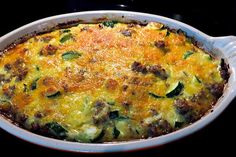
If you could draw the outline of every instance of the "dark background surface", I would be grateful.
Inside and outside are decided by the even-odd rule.
[[[1,20],[0,31],[0,36],[1,36],[27,23],[46,17],[59,14],[89,10],[113,10],[127,10],[144,12],[156,14],[176,19],[188,24],[212,36],[217,36],[236,35],[236,0],[228,0],[211,2],[206,0],[190,1],[180,1],[172,2],[164,0],[148,1],[126,0],[86,0],[79,0],[43,1],[19,1],[15,2],[8,0],[1,4],[0,15]],[[231,142],[235,142],[236,132],[234,125],[236,120],[233,114],[236,113],[236,98],[225,111],[212,123],[197,133],[175,142],[164,146],[160,148],[154,148],[142,151],[118,154],[101,154],[98,156],[181,156],[193,156],[191,155],[204,156],[206,155],[215,156],[222,152],[226,156],[233,156],[230,154],[235,154],[235,145]],[[49,149],[34,145],[16,138],[13,136],[0,129],[0,156],[6,156],[16,154],[19,156],[39,156],[43,157],[48,156],[88,156],[88,154],[73,154]]]

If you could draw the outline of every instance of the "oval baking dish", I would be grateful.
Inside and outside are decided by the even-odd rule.
[[[55,29],[61,29],[61,30],[53,34],[57,34],[61,37],[59,41],[63,48],[63,44],[68,42],[68,40],[74,41],[78,38],[71,35],[77,29],[81,32],[93,31],[94,28],[100,31],[103,27],[107,27],[107,30],[111,32],[111,28],[113,28],[116,23],[114,21],[122,22],[120,23],[122,24],[117,24],[117,32],[120,32],[122,37],[126,39],[130,37],[136,31],[141,31],[146,26],[141,26],[148,23],[146,34],[149,32],[151,33],[149,37],[151,40],[148,42],[148,47],[152,47],[156,52],[160,53],[160,55],[167,56],[167,63],[161,65],[164,65],[164,69],[159,65],[156,65],[156,62],[151,62],[152,58],[143,64],[139,62],[136,62],[136,58],[132,61],[127,60],[125,64],[128,64],[128,71],[132,74],[127,76],[132,78],[126,83],[134,84],[138,84],[142,86],[147,86],[152,81],[156,82],[155,80],[162,82],[167,79],[170,75],[174,75],[178,74],[172,73],[173,69],[169,63],[168,59],[173,62],[173,57],[168,58],[168,51],[174,52],[172,49],[167,47],[163,41],[155,41],[156,39],[154,34],[158,32],[156,30],[152,33],[152,29],[147,29],[154,27],[159,30],[159,35],[165,37],[169,36],[171,43],[175,38],[176,30],[182,30],[177,32],[177,39],[184,37],[179,34],[186,34],[188,38],[185,41],[189,40],[190,44],[186,43],[190,47],[187,49],[181,49],[181,54],[179,53],[180,57],[182,61],[181,64],[185,64],[186,60],[192,60],[194,62],[193,58],[197,56],[201,55],[199,59],[202,57],[202,59],[206,58],[207,62],[211,62],[210,67],[215,67],[215,70],[220,61],[215,60],[210,56],[214,56],[217,58],[222,58],[219,69],[221,69],[221,75],[227,82],[228,76],[226,71],[227,67],[224,63],[226,62],[229,66],[230,77],[224,89],[223,95],[221,97],[222,83],[218,80],[221,80],[219,72],[215,71],[209,72],[209,75],[216,77],[215,81],[206,83],[206,90],[201,89],[201,93],[197,95],[191,95],[192,91],[190,87],[185,83],[190,81],[194,84],[199,84],[195,86],[201,86],[201,79],[205,79],[192,74],[191,75],[190,80],[185,81],[180,79],[185,76],[184,75],[188,77],[188,72],[183,71],[183,76],[176,76],[179,80],[170,81],[166,84],[172,84],[166,86],[165,94],[155,89],[157,88],[148,88],[155,91],[142,93],[141,90],[139,93],[146,102],[145,98],[152,101],[147,101],[151,104],[155,103],[160,100],[160,103],[164,103],[164,108],[168,108],[168,104],[175,103],[176,112],[182,115],[181,118],[174,112],[169,111],[165,114],[165,109],[160,109],[160,114],[156,112],[151,108],[150,113],[154,117],[154,120],[147,117],[143,121],[140,119],[141,124],[137,124],[135,120],[133,120],[138,118],[133,116],[132,123],[128,116],[124,114],[128,112],[124,107],[124,112],[118,111],[121,110],[114,106],[114,102],[108,98],[105,94],[105,98],[101,100],[99,97],[94,100],[85,96],[80,95],[81,99],[86,100],[87,105],[89,100],[94,102],[88,104],[94,105],[95,108],[93,116],[91,115],[93,123],[95,124],[95,126],[90,124],[80,124],[83,126],[79,129],[85,129],[89,134],[83,131],[78,135],[74,136],[73,129],[72,125],[72,131],[68,132],[68,128],[62,127],[56,122],[47,122],[43,131],[47,130],[55,138],[64,139],[70,133],[69,140],[81,142],[85,142],[86,143],[81,143],[65,141],[58,140],[41,136],[30,132],[18,127],[5,118],[1,116],[0,123],[0,127],[12,134],[18,137],[26,140],[33,143],[52,148],[63,150],[78,152],[111,152],[132,150],[162,145],[180,138],[186,136],[203,127],[209,123],[219,115],[229,104],[235,96],[236,92],[235,81],[235,67],[236,39],[234,36],[222,37],[211,37],[187,25],[177,21],[163,17],[158,16],[149,14],[132,12],[118,11],[92,11],[90,12],[84,12],[68,14],[51,17],[37,21],[22,27],[0,38],[0,49],[2,51],[8,47],[13,43],[16,44],[20,42],[24,41],[30,37],[35,34],[41,34],[48,31]],[[59,52],[59,57],[56,62],[62,62],[66,66],[65,74],[66,78],[68,76],[72,77],[73,69],[69,68],[68,70],[68,66],[71,66],[70,62],[76,58],[82,58],[87,55],[84,53],[82,48],[82,53],[72,50],[64,52],[60,52],[59,48],[50,44],[41,49],[39,55],[42,57],[54,55]],[[44,77],[43,75],[37,77],[35,83],[31,83],[30,88],[28,89],[27,84],[23,84],[25,94],[29,90],[34,90],[36,91],[40,90],[40,88],[36,90],[37,86],[37,82],[43,84],[47,87],[48,85],[48,91],[43,89],[41,93],[46,99],[45,103],[52,101],[51,105],[56,104],[55,97],[62,98],[63,93],[59,89],[55,90],[55,87],[49,88],[52,83],[52,77]],[[24,67],[25,61],[21,59],[16,61],[10,65],[8,59],[6,63],[3,59],[4,70],[12,73],[10,77],[15,77],[16,82],[22,81],[27,73],[27,67]],[[219,99],[208,114],[204,115],[206,111],[202,111],[203,108],[199,108],[200,112],[202,112],[203,117],[199,119],[199,118],[194,117],[192,112],[196,110],[191,110],[191,104],[186,106],[187,101],[186,101],[184,96],[181,100],[181,95],[190,95],[191,103],[196,104],[208,103],[212,104],[215,100]],[[108,79],[105,83],[105,87],[110,93],[114,92],[115,88],[119,83],[113,79]],[[99,141],[98,138],[101,140],[104,135],[104,125],[102,130],[100,126],[105,122],[103,121],[107,121],[106,130],[111,136],[107,135],[103,138],[104,143],[100,143],[90,144],[87,142]],[[12,97],[12,92],[11,91],[15,90],[15,86],[7,87],[3,86],[3,90],[7,91],[4,93],[6,97]],[[130,131],[134,130],[134,134],[127,139],[128,141],[125,141],[126,137],[123,133],[127,130],[127,125],[132,125],[130,124],[134,125],[130,129]],[[201,49],[194,47],[190,46],[192,41],[197,41],[197,46],[205,50],[210,53],[210,55],[201,53]],[[67,92],[74,89],[74,85],[71,89],[69,84],[65,85],[68,81],[67,82],[63,81],[61,86],[65,89],[63,90]],[[45,39],[44,43],[48,43],[48,38],[47,34],[38,40],[36,37],[29,41],[29,45],[34,41],[42,40]],[[140,24],[140,29],[130,28],[134,25],[128,25],[128,30],[126,25],[122,23],[138,23]],[[207,96],[203,97],[213,101],[204,101],[198,102],[201,96],[206,95],[206,91],[212,93]],[[132,77],[133,74],[139,76],[149,78],[149,81],[145,83],[145,80],[141,80],[137,77]],[[21,93],[15,96],[13,100],[15,104],[19,103]],[[76,23],[81,23],[73,29],[63,29],[66,26],[70,26]],[[186,126],[182,128],[180,125],[183,125],[183,118],[191,124]],[[139,129],[139,125],[144,125],[148,128],[146,134],[143,129]],[[98,23],[102,21],[101,25],[82,25],[85,23]],[[121,98],[122,101],[117,103],[125,104],[129,104],[129,101],[125,101]],[[108,141],[114,141],[109,138],[113,136],[114,139],[118,139],[117,142],[105,142]],[[141,137],[145,137],[146,139],[137,140],[133,140],[129,141],[130,139],[140,138]],[[99,76],[96,72],[96,67],[95,72],[92,76],[96,76],[99,81]],[[42,117],[42,113],[36,115],[36,119]],[[32,64],[33,67],[36,67],[36,71],[40,71],[38,66]],[[182,129],[177,129],[173,133],[171,130],[173,127]],[[4,99],[4,104],[13,104]],[[124,46],[125,43],[120,42],[120,47]],[[97,59],[93,57],[93,63],[95,63]],[[137,44],[138,43],[142,45],[142,41],[138,40]],[[116,63],[111,62],[112,65],[107,64],[111,67]],[[4,79],[3,82],[10,82],[8,80]],[[172,122],[173,115],[176,121]],[[155,43],[151,38],[153,34]],[[109,41],[110,36],[107,36],[107,41]],[[161,23],[165,25],[166,27],[162,27]],[[78,74],[76,75],[76,80],[78,80]],[[135,93],[131,92],[134,98]],[[24,53],[28,53],[26,49],[25,49]],[[131,71],[129,70],[129,66],[133,70]],[[132,89],[132,85],[130,85],[129,89]],[[113,129],[109,133],[109,128]],[[25,99],[30,100],[29,96]],[[72,99],[78,98],[78,95]],[[140,114],[138,117],[142,115],[140,110]],[[176,49],[173,49],[178,52],[180,52]],[[84,70],[83,74],[87,72]],[[140,88],[140,90],[147,88]],[[57,132],[58,130],[60,133],[59,135]],[[104,92],[99,90],[98,93],[100,96],[99,91]],[[185,52],[182,55],[182,51]],[[41,63],[43,60],[41,57]],[[158,86],[161,86],[160,82]],[[143,97],[143,94],[147,96]],[[171,108],[167,109],[171,111]],[[145,110],[143,113],[147,113]],[[133,112],[132,115],[136,115]],[[110,120],[109,124],[107,120]],[[152,138],[146,138],[148,137],[154,137]],[[98,42],[101,43],[100,39]],[[87,65],[83,66],[86,68]],[[185,84],[186,84],[186,91],[185,88]],[[28,121],[31,122],[30,118]],[[136,50],[134,48],[133,52]],[[178,56],[176,54],[175,58]],[[79,67],[74,67],[77,69]],[[165,69],[167,67],[167,72]],[[116,75],[115,73],[111,75]],[[122,95],[118,97],[122,97],[123,93]],[[178,97],[180,94],[180,99]],[[69,127],[72,123],[68,125]],[[156,22],[160,22],[160,23],[155,23]],[[122,28],[120,31],[119,28]],[[39,77],[43,77],[42,79]],[[142,81],[144,81],[143,85]],[[112,105],[110,102],[112,101]],[[74,111],[72,110],[70,113]],[[163,117],[164,119],[160,118]],[[168,46],[168,40],[167,43]],[[26,70],[23,69],[26,68]],[[136,88],[136,86],[133,87]],[[172,117],[172,119],[169,118]],[[69,120],[70,121],[74,119]],[[124,138],[121,137],[124,136]]]

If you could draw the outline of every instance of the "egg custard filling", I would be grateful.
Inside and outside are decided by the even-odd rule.
[[[197,46],[193,39],[186,36],[184,32],[172,30],[160,23],[150,22],[146,25],[121,23],[113,21],[106,21],[101,23],[91,24],[80,24],[64,29],[58,29],[47,33],[35,35],[27,40],[20,43],[11,48],[5,50],[0,53],[0,113],[11,120],[19,126],[38,134],[58,139],[86,143],[96,143],[120,141],[127,141],[137,139],[142,139],[160,136],[188,126],[199,119],[211,110],[214,105],[221,96],[225,85],[229,77],[228,68],[223,59],[216,58]]]

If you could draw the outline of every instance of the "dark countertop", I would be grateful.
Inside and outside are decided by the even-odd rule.
[[[236,1],[232,0],[228,0],[213,2],[209,2],[201,0],[184,2],[179,0],[178,2],[160,1],[154,2],[131,0],[101,0],[97,1],[93,0],[69,0],[55,1],[51,2],[42,0],[41,1],[21,2],[23,1],[14,2],[10,1],[6,1],[0,10],[1,24],[0,36],[1,36],[23,25],[38,19],[54,15],[72,12],[88,10],[113,10],[127,10],[145,12],[156,14],[176,19],[188,24],[212,36],[217,36],[236,35]],[[202,156],[207,154],[213,156],[223,152],[225,156],[229,156],[234,153],[233,144],[230,143],[236,138],[234,123],[235,117],[233,114],[236,113],[236,98],[223,113],[212,123],[196,133],[185,138],[159,148],[154,148],[142,151],[118,154],[119,155],[126,156],[171,156],[176,155],[187,156],[191,156],[191,154]],[[28,155],[41,156],[76,156],[77,154],[62,152],[34,145],[19,139],[11,135],[0,129],[0,146],[1,154],[5,154],[12,155],[16,153],[20,156],[23,155]],[[117,154],[100,154],[100,156],[113,156]],[[81,156],[89,156],[84,154],[78,154]]]

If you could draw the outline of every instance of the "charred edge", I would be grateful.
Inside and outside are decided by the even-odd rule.
[[[221,77],[226,81],[224,82],[228,82],[228,80],[230,76],[229,69],[229,65],[227,64],[226,63],[224,59],[221,59],[220,66],[220,73]]]

